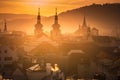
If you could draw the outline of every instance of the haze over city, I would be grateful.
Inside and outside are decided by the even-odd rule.
[[[0,0],[0,80],[120,80],[120,0]]]

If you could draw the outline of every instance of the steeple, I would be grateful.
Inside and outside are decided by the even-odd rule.
[[[38,12],[37,21],[38,24],[41,23],[41,19],[40,12],[40,8],[38,8]]]
[[[58,24],[58,18],[57,11],[57,7],[55,10],[55,24]]]
[[[41,22],[40,9],[39,7],[38,9],[38,13],[37,20],[37,24],[35,26],[35,31],[34,32],[37,37],[41,37],[39,36],[43,35],[43,28],[42,30],[43,24],[42,26]]]
[[[7,27],[6,18],[4,21],[4,32],[7,32]]]
[[[81,25],[86,27],[87,25],[86,21],[86,17],[84,15],[83,25]]]
[[[58,22],[58,18],[57,9],[56,7],[55,12],[54,24],[52,25],[53,29],[51,31],[51,38],[54,40],[59,40],[61,38],[61,34],[60,25]]]

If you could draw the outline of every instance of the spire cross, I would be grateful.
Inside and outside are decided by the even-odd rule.
[[[38,15],[40,15],[40,8],[38,8]]]
[[[4,19],[4,32],[8,31],[7,30],[7,26],[6,19]]]
[[[56,9],[56,16],[57,14],[57,7]]]
[[[37,23],[41,23],[41,19],[40,12],[40,8],[38,8],[38,14],[37,19]]]

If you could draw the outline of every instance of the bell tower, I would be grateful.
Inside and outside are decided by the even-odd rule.
[[[43,28],[42,30],[43,26],[41,22],[40,9],[39,7],[38,10],[37,22],[35,26],[35,31],[34,29],[35,36],[39,37],[43,35]]]
[[[54,40],[59,40],[61,38],[61,34],[60,25],[58,22],[58,18],[57,9],[56,7],[55,11],[54,24],[52,26],[53,29],[51,31],[51,38]]]

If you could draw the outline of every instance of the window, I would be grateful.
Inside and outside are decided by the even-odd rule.
[[[5,57],[5,61],[9,61],[12,60],[12,57]]]
[[[5,50],[4,53],[7,53],[7,50]]]

